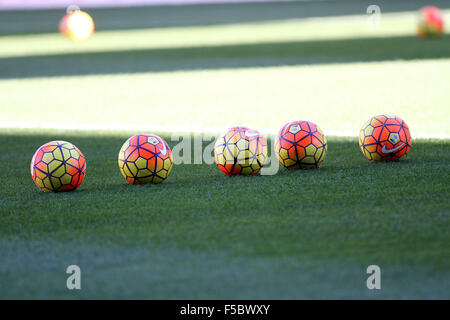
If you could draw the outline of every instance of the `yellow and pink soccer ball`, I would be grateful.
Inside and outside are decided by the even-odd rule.
[[[79,187],[83,181],[86,170],[86,161],[84,156],[78,148],[69,142],[63,141],[51,141],[39,147],[32,158],[30,167],[32,179],[36,185],[41,191],[48,192],[73,191]]]
[[[169,175],[173,166],[173,159],[171,149],[165,140],[158,136],[153,134],[139,134],[131,137],[125,142],[119,152],[118,160],[118,164],[120,171],[125,179],[131,184],[139,184],[150,183],[157,184],[163,182]]]
[[[426,6],[421,9],[419,13],[419,19],[418,23],[417,30],[419,37],[424,38],[434,37],[442,35],[444,32],[444,18],[441,12],[438,7],[432,6]]]
[[[222,136],[217,139],[215,144],[214,151],[215,161],[217,166],[224,174],[229,176],[240,175],[256,175],[264,165],[267,159],[268,151],[266,139],[257,131],[246,127],[238,126],[231,128]]]
[[[59,30],[61,34],[68,37],[73,40],[78,42],[85,41],[91,38],[94,32],[95,28],[94,22],[91,16],[87,13],[83,11],[79,10],[75,10],[68,13],[64,16],[60,22],[59,26]]]
[[[373,162],[382,161],[398,161],[406,157],[411,147],[411,138],[409,128],[405,121],[398,116],[385,114],[371,117],[363,126],[360,131],[359,141],[359,145],[362,152],[367,159]]]
[[[315,124],[309,121],[293,121],[284,125],[279,131],[275,139],[275,153],[281,165],[289,169],[305,169],[318,168],[325,159],[327,151],[327,140],[321,129]]]

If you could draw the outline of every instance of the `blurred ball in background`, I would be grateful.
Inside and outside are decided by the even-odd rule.
[[[60,22],[59,27],[60,33],[66,36],[75,41],[85,41],[92,37],[95,28],[93,20],[89,14],[83,11],[79,10],[75,10],[68,13],[64,16]]]
[[[443,16],[438,8],[434,6],[429,6],[421,8],[418,24],[418,33],[419,37],[424,38],[439,36],[443,34],[444,30],[444,20]]]

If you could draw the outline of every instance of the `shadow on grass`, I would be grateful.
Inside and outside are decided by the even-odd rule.
[[[365,14],[368,6],[373,3],[357,0],[342,0],[340,1],[309,1],[287,2],[217,4],[201,5],[169,6],[156,6],[144,7],[84,9],[90,13],[95,21],[97,30],[111,30],[144,28],[193,26],[256,22],[314,17],[324,17],[355,14]],[[40,10],[38,11],[8,11],[0,12],[0,35],[45,33],[57,31],[57,26],[65,11],[61,10]],[[417,10],[424,5],[423,1],[417,0],[379,0],[376,4],[380,6],[383,13]],[[449,8],[450,4],[447,0],[437,0],[432,3],[441,8]]]
[[[237,69],[241,68],[278,66],[360,62],[402,60],[446,58],[450,57],[450,34],[438,39],[428,41],[419,39],[414,36],[401,36],[385,38],[372,38],[266,43],[214,46],[161,49],[146,49],[67,54],[59,54],[44,56],[29,56],[0,59],[0,79],[21,78],[107,74],[161,72],[188,70]]]

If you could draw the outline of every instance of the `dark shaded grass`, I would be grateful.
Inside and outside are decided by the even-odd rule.
[[[450,58],[450,37],[448,35],[428,42],[413,36],[401,36],[385,38],[372,38],[329,40],[231,45],[162,49],[149,49],[49,55],[43,56],[31,56],[8,58],[0,58],[0,78],[20,78],[102,74],[136,73],[210,69],[233,68],[264,67],[290,65],[321,64],[378,61]]]
[[[319,170],[282,171],[273,176],[239,177],[226,178],[214,165],[177,165],[168,179],[161,185],[131,186],[123,179],[117,167],[117,152],[127,137],[94,136],[61,134],[58,138],[74,142],[87,156],[87,176],[79,190],[71,193],[47,194],[39,192],[32,182],[29,172],[29,162],[35,149],[42,144],[57,137],[40,135],[20,135],[4,132],[0,137],[4,150],[0,157],[0,180],[4,182],[0,192],[0,241],[10,239],[70,241],[105,245],[171,247],[232,252],[236,256],[278,258],[335,259],[339,261],[364,264],[373,261],[394,265],[417,265],[435,270],[448,270],[450,264],[448,246],[450,242],[449,227],[449,141],[415,140],[408,160],[398,163],[370,163],[360,153],[356,139],[330,138],[328,157]]]
[[[258,3],[222,4],[175,6],[157,6],[145,7],[84,9],[90,13],[95,21],[97,30],[110,30],[144,28],[214,25],[292,19],[311,17],[323,17],[354,14],[365,14],[367,7],[373,3],[369,1],[351,0],[341,0],[339,1],[313,1]],[[46,33],[57,32],[57,26],[66,10],[58,10],[22,11],[0,11],[0,35]],[[383,13],[416,10],[425,5],[421,0],[379,0],[376,4],[380,6]],[[441,8],[446,8],[450,7],[449,1],[444,0],[437,0],[432,3]]]
[[[413,264],[396,266],[382,264],[382,290],[368,290],[365,285],[367,277],[366,269],[367,265],[348,264],[341,260],[277,257],[234,256],[225,251],[209,250],[203,251],[166,247],[156,248],[152,245],[142,246],[129,246],[86,244],[81,239],[77,241],[65,241],[45,240],[31,241],[21,240],[1,242],[0,253],[3,259],[0,265],[0,297],[8,299],[14,298],[75,299],[229,299],[346,299],[378,298],[387,299],[449,298],[449,283],[450,275],[448,271],[437,272],[431,268],[423,268]],[[82,271],[81,290],[67,290],[65,269],[72,264],[78,264]]]

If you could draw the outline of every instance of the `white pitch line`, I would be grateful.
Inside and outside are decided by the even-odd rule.
[[[156,125],[146,126],[117,124],[111,124],[107,125],[103,124],[80,124],[58,123],[21,122],[0,122],[0,129],[46,129],[61,130],[84,131],[105,131],[118,132],[122,131],[143,132],[183,133],[213,134],[220,134],[226,131],[229,127],[212,127],[190,126],[184,126],[180,125],[174,126],[168,126]],[[358,137],[359,132],[332,130],[326,130],[326,136],[349,137]],[[450,135],[446,134],[435,134],[431,135],[427,134],[412,134],[412,138],[427,139],[434,139],[445,140],[450,139]],[[271,135],[276,135],[279,129],[259,129],[258,131],[262,134]]]

